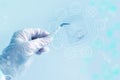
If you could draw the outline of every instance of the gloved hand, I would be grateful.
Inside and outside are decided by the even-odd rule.
[[[45,51],[46,50],[46,46],[50,43],[51,39],[49,36],[49,33],[43,30],[39,29],[33,29],[29,28],[31,29],[25,29],[15,32],[13,36],[9,45],[5,49],[3,52],[3,53],[0,57],[0,69],[2,69],[2,70],[5,75],[9,75],[13,77],[17,75],[15,74],[17,74],[23,70],[23,68],[25,68],[29,62],[30,57],[35,54],[39,54]]]

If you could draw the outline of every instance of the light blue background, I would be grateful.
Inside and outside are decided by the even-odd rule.
[[[55,37],[53,42],[52,42],[50,46],[50,50],[51,51],[46,54],[42,54],[41,56],[34,56],[34,60],[30,67],[27,71],[23,76],[20,76],[19,80],[120,80],[120,34],[120,5],[119,7],[120,1],[118,0],[0,0],[0,45],[0,49],[1,53],[2,51],[8,44],[11,38],[12,34],[16,31],[20,29],[32,27],[33,28],[39,27],[47,30],[50,32],[54,31],[61,22],[68,21],[72,23],[73,23],[70,28],[64,28],[66,29],[60,31]],[[79,43],[73,44],[78,36],[79,36],[79,32],[77,35],[76,32],[78,31],[83,30],[82,34],[86,33],[85,34],[85,36],[81,41],[80,39]]]

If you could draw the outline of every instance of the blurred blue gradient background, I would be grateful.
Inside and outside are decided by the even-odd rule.
[[[55,36],[53,41],[50,46],[50,52],[43,54],[39,56],[33,56],[34,60],[32,64],[28,70],[22,74],[24,75],[19,77],[19,80],[120,80],[120,34],[120,5],[119,7],[120,1],[118,0],[0,0],[0,45],[1,43],[0,48],[1,53],[4,48],[8,45],[12,35],[14,32],[20,29],[27,28],[40,28],[48,30],[49,32],[53,32],[62,22],[70,22],[72,25],[63,29],[56,35]],[[82,33],[86,37],[84,37],[78,41],[78,36],[79,38]]]

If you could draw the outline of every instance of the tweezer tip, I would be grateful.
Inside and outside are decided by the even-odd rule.
[[[59,25],[61,26],[59,27],[62,27],[66,25],[70,25],[70,23],[63,23]]]

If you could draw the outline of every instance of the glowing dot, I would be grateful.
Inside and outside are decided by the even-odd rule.
[[[94,48],[99,49],[103,48],[103,44],[102,41],[98,40],[96,40],[92,45]]]
[[[120,69],[117,68],[113,70],[113,74],[117,76],[120,75]]]
[[[108,32],[107,30],[107,37],[111,38],[113,35],[113,31],[109,30]]]
[[[93,80],[98,80],[99,79],[99,75],[98,74],[94,74],[93,76]]]
[[[115,42],[111,42],[108,46],[108,50],[112,50],[116,48],[116,43]]]
[[[114,12],[118,9],[114,6],[111,6],[110,9],[110,11]]]
[[[95,5],[95,2],[94,1],[90,1],[90,5],[93,6]]]

